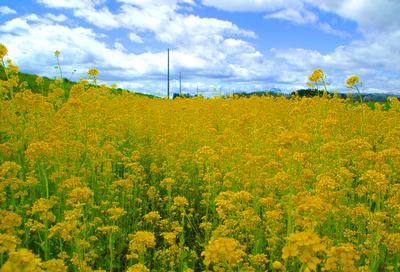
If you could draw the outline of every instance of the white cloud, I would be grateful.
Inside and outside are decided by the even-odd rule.
[[[29,23],[27,19],[17,18],[6,22],[6,23],[0,26],[0,31],[6,33],[0,34],[0,38],[9,49],[9,56],[17,62],[24,69],[37,71],[38,67],[42,67],[40,73],[51,73],[48,68],[54,66],[53,52],[59,49],[62,53],[62,65],[73,67],[76,69],[87,69],[90,67],[97,67],[101,70],[112,69],[127,69],[132,74],[137,75],[161,72],[163,68],[158,53],[147,53],[136,55],[122,52],[122,50],[117,50],[110,48],[90,29],[80,27],[72,28],[55,24],[50,24],[45,22]]]
[[[67,27],[35,15],[30,15],[23,17],[12,19],[0,25],[0,40],[4,41],[9,50],[9,55],[23,70],[45,75],[56,75],[52,68],[55,63],[53,52],[57,50],[61,50],[61,64],[66,75],[74,69],[78,70],[76,76],[85,76],[85,71],[92,67],[97,67],[101,72],[103,79],[107,81],[140,81],[153,79],[159,85],[164,86],[166,67],[166,52],[146,52],[139,54],[128,53],[122,43],[116,42],[110,47],[103,40],[102,35],[96,33],[91,29],[80,27]],[[230,29],[231,24],[221,26],[218,20],[205,21],[210,28],[215,28],[210,32],[205,32],[203,23],[200,18],[188,18],[194,21],[189,29],[194,31],[195,27],[202,27],[204,32],[200,43],[188,41],[185,46],[182,45],[171,51],[171,68],[173,73],[180,71],[190,74],[194,77],[209,77],[246,80],[255,77],[262,76],[263,71],[268,71],[268,65],[264,62],[262,54],[247,42],[241,39],[225,38],[223,34],[226,28]],[[192,33],[184,32],[170,37],[172,40]],[[211,41],[214,46],[209,46]],[[236,31],[236,27],[231,28]]]
[[[297,49],[283,50],[274,50],[278,58],[283,59],[292,65],[305,68],[310,69],[318,65],[332,69],[343,70],[348,72],[353,71],[358,71],[361,67],[370,72],[374,72],[378,69],[387,72],[400,72],[400,67],[396,64],[400,62],[400,56],[398,53],[400,49],[398,42],[400,39],[400,30],[393,32],[380,33],[377,37],[374,35],[363,40],[354,41],[349,45],[337,47],[333,52],[324,55],[314,50]],[[381,40],[385,40],[384,44]]]
[[[114,42],[114,48],[120,51],[126,51],[126,49],[123,44],[122,44],[119,42]]]
[[[262,12],[266,13],[264,17],[266,19],[276,19],[289,21],[300,25],[307,24],[313,25],[318,29],[326,33],[344,38],[350,35],[344,31],[334,29],[331,25],[326,22],[320,22],[319,18],[306,4],[305,0],[301,1],[275,1],[267,0],[253,1],[235,0],[231,1],[225,0],[203,0],[203,5],[214,7],[222,10],[233,11],[242,11]]]
[[[30,29],[30,26],[26,18],[16,18],[14,19],[13,19],[0,26],[0,30],[4,32],[9,33],[16,35],[22,35]]]
[[[312,24],[318,21],[318,17],[313,13],[305,9],[295,9],[289,8],[291,9],[285,9],[265,15],[266,20],[267,19],[279,19],[286,20],[297,23],[298,24],[305,24],[307,23]]]
[[[68,18],[64,15],[62,14],[56,15],[49,13],[48,13],[44,16],[47,18],[55,22],[59,22],[60,23],[66,21]]]
[[[136,43],[143,44],[144,42],[142,38],[138,35],[134,33],[130,33],[129,35],[129,39],[134,42]]]
[[[17,13],[16,11],[12,9],[7,6],[0,6],[0,14],[7,15],[11,14],[15,14]]]
[[[50,0],[37,0],[37,2],[46,6],[50,8],[65,8],[76,9],[80,8],[83,9],[87,7],[96,5],[100,4],[104,2],[104,0],[56,0],[58,1]]]
[[[178,4],[184,4],[195,5],[195,0],[116,0],[119,2],[127,4],[134,5],[140,7],[145,7],[156,6],[165,5],[172,6]]]
[[[108,8],[104,7],[100,9],[95,9],[95,7],[89,5],[88,7],[76,9],[74,11],[74,16],[80,17],[91,23],[97,27],[109,29],[110,28],[116,28],[120,27],[120,24],[117,17],[113,14],[110,12]]]
[[[307,2],[314,6],[315,6],[324,11],[334,13],[342,17],[355,21],[362,27],[369,27],[381,29],[394,29],[400,27],[400,20],[398,15],[400,14],[400,1],[394,0],[381,0],[377,1],[363,0],[349,0],[343,1],[321,0],[304,0]]]
[[[318,28],[322,31],[326,33],[330,34],[343,38],[348,38],[352,35],[348,33],[348,32],[336,29],[335,29],[329,24],[325,22],[321,22],[317,23],[317,28]]]
[[[275,0],[260,0],[256,1],[238,0],[201,0],[204,5],[228,11],[248,11],[272,13],[276,16],[287,18],[293,17],[295,20],[299,17],[289,14],[297,12],[301,14],[307,10],[308,6],[315,7],[323,11],[336,14],[342,17],[356,22],[363,27],[370,27],[382,29],[392,28],[393,29],[400,27],[400,20],[398,14],[400,14],[400,1],[394,0],[381,0],[377,1],[365,0],[345,0],[340,1],[332,0],[301,0],[295,1]]]
[[[259,0],[255,1],[239,0],[202,0],[202,4],[207,6],[214,7],[218,9],[230,11],[234,12],[237,11],[244,12],[242,11],[265,12],[269,12],[276,11],[283,8],[299,6],[298,5],[302,1],[288,0]]]
[[[387,32],[369,36],[364,40],[355,41],[348,45],[336,48],[333,52],[326,54],[322,54],[315,50],[296,49],[284,50],[275,49],[273,52],[277,58],[291,66],[291,71],[297,71],[304,75],[318,67],[326,68],[327,74],[331,76],[331,80],[339,86],[343,88],[346,77],[355,73],[361,76],[365,81],[367,89],[371,91],[378,89],[385,90],[395,90],[399,91],[400,69],[398,65],[400,61],[400,56],[398,53],[400,49],[398,42],[400,39],[400,30],[392,32]],[[395,74],[390,80],[384,81],[381,80],[380,76]],[[384,44],[381,40],[385,40]]]
[[[102,0],[83,0],[84,4],[76,0],[63,0],[59,1],[43,0],[37,0],[41,3],[49,7],[58,8],[70,8],[74,10],[74,15],[83,19],[91,23],[97,27],[109,29],[116,28],[124,28],[130,30],[151,31],[159,41],[173,44],[200,36],[201,39],[207,39],[214,36],[228,34],[242,35],[255,38],[256,34],[254,32],[243,30],[231,22],[212,18],[204,18],[190,14],[185,15],[178,12],[183,4],[195,5],[195,0],[117,0],[122,3],[117,13],[113,13],[106,7],[102,5]]]

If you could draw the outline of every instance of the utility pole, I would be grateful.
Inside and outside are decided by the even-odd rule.
[[[182,74],[180,71],[179,76],[179,87],[180,85],[179,89],[179,93],[181,97],[182,95]]]
[[[199,92],[198,83],[197,86],[197,96],[199,96]]]
[[[167,65],[168,66],[167,71],[167,96],[169,100],[170,97],[170,49],[168,48]]]

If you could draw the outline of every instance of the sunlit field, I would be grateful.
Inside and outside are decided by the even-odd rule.
[[[34,89],[18,79],[16,65],[2,61],[7,77],[0,86],[0,271],[186,271],[400,271],[400,127],[399,102],[395,98],[371,108],[363,103],[324,94],[315,98],[283,97],[220,98],[164,99],[143,97],[129,92],[116,93],[110,88],[85,81],[67,88],[60,79],[50,84],[48,93],[40,92],[43,80],[38,76]],[[324,84],[318,70],[310,82]],[[88,75],[96,79],[97,71],[93,70]],[[347,83],[354,86],[358,77]]]

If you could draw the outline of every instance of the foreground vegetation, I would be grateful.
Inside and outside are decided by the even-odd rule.
[[[388,101],[389,110],[384,110],[379,103],[374,110],[362,104],[333,97],[294,98],[270,97],[162,100],[136,96],[127,92],[115,93],[111,88],[91,86],[85,80],[66,89],[60,80],[51,85],[47,94],[34,93],[17,76],[17,67],[4,63],[8,77],[0,85],[0,271],[305,271],[399,271],[400,243],[400,129],[399,102],[395,98]]]

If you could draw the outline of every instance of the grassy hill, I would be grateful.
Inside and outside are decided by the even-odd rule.
[[[52,85],[57,85],[56,79],[52,79],[47,77],[40,77],[42,79],[40,85],[37,80],[40,76],[36,75],[27,73],[19,72],[18,73],[19,82],[26,82],[26,89],[28,89],[35,93],[40,93],[47,96]],[[78,84],[77,82],[71,81],[65,77],[62,82],[60,87],[66,90],[70,90],[74,85]],[[129,91],[121,88],[110,88],[114,94],[120,94],[124,91]],[[3,68],[4,67],[0,67],[0,80],[6,80],[7,78]],[[134,92],[131,92],[136,95],[153,98],[157,97],[152,95]],[[88,84],[92,87],[96,87],[94,84]]]

